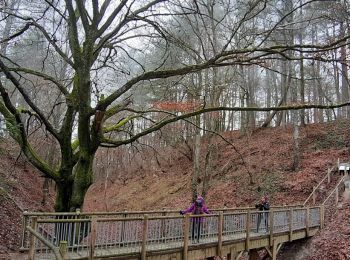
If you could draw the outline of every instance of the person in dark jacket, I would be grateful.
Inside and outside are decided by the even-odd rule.
[[[266,227],[266,232],[268,232],[269,226],[269,215],[268,211],[270,208],[269,199],[267,195],[265,194],[261,199],[259,203],[254,206],[261,211],[263,211],[262,213],[258,213],[257,216],[257,233],[259,232],[259,228],[261,223],[261,220],[264,219],[265,229]]]
[[[204,200],[202,196],[198,196],[196,200],[192,203],[190,207],[184,210],[181,210],[180,213],[182,215],[189,213],[191,213],[191,215],[196,215],[209,214],[209,212],[205,204]],[[199,242],[201,227],[202,222],[204,221],[203,217],[193,217],[191,218],[192,228],[192,241],[195,242]]]

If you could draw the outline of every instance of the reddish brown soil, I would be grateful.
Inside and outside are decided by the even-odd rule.
[[[244,158],[246,167],[242,162],[231,145],[219,138],[219,156],[206,200],[209,208],[242,206],[253,205],[259,199],[258,186],[269,193],[272,205],[295,204],[302,203],[310,193],[314,185],[325,175],[327,168],[333,165],[339,157],[343,161],[349,161],[350,155],[350,121],[309,125],[301,130],[300,138],[301,150],[300,170],[296,172],[291,171],[293,149],[292,144],[292,129],[288,127],[273,128],[255,131],[250,137],[243,137],[237,132],[227,132],[222,135],[234,145]],[[122,180],[112,171],[105,191],[105,184],[104,179],[100,177],[89,189],[84,207],[85,211],[147,210],[164,208],[171,209],[181,209],[189,205],[191,194],[191,174],[193,170],[192,162],[188,158],[175,151],[160,152],[160,166],[149,168],[143,167],[133,172],[126,171],[124,176],[133,176]],[[53,200],[52,194],[47,206],[41,206],[42,194],[42,177],[21,158],[16,163],[17,151],[11,147],[7,147],[0,156],[0,186],[6,190],[5,195],[0,190],[0,254],[17,250],[20,232],[21,210],[26,208],[32,210],[52,210]],[[319,235],[297,245],[294,251],[300,251],[300,258],[291,255],[287,246],[283,252],[286,257],[280,259],[349,259],[349,204],[343,202],[343,208],[336,211],[333,220]],[[225,173],[221,174],[223,167],[231,162],[232,167]],[[254,184],[250,185],[247,168],[252,175]],[[171,157],[171,160],[161,158],[163,157]],[[202,153],[206,150],[203,144]]]
[[[350,201],[348,200],[342,204],[342,205],[335,213],[331,222],[320,232],[319,236],[314,237],[310,243],[310,248],[307,260],[326,260],[333,259],[346,260],[350,259]]]
[[[212,178],[209,193],[206,200],[209,207],[230,207],[252,205],[259,199],[257,190],[259,186],[270,194],[271,205],[296,204],[303,203],[306,198],[312,191],[312,187],[317,184],[326,173],[328,167],[333,166],[338,158],[349,161],[350,153],[347,143],[338,148],[331,142],[330,134],[334,140],[339,135],[342,139],[350,140],[350,136],[345,136],[350,122],[338,124],[316,124],[308,126],[301,131],[301,163],[300,170],[296,172],[291,171],[292,159],[292,129],[288,127],[274,128],[256,131],[250,138],[240,136],[238,132],[228,132],[223,135],[235,146],[244,158],[247,167],[253,176],[254,184],[249,186],[249,175],[238,155],[234,150],[232,146],[219,139],[219,158],[214,173],[219,173],[225,164],[233,160],[233,167],[224,175],[218,174]],[[174,154],[173,162],[170,166],[162,163],[160,168],[142,169],[143,174],[134,173],[135,177],[128,180],[125,184],[111,176],[105,191],[105,180],[99,180],[89,189],[84,210],[89,211],[144,210],[168,208],[166,209],[179,209],[185,207],[189,204],[191,196],[191,174],[193,170],[192,162],[184,156]],[[324,139],[327,134],[330,141]]]
[[[36,211],[52,211],[53,200],[53,196],[51,193],[48,197],[47,203],[44,205],[41,204],[43,196],[42,188],[43,182],[43,178],[40,177],[39,172],[35,170],[19,155],[18,150],[11,142],[1,143],[0,168],[0,259],[8,259],[3,255],[6,253],[18,251],[21,231],[21,218],[23,210]]]
[[[218,164],[216,168],[218,172],[227,163],[231,160],[235,162],[231,170],[222,176],[218,175],[213,178],[207,201],[208,207],[229,207],[254,205],[259,196],[257,190],[258,185],[270,193],[271,205],[296,204],[302,204],[311,192],[313,187],[324,177],[328,168],[332,167],[339,157],[341,161],[349,161],[350,155],[349,149],[350,145],[350,122],[344,122],[309,125],[300,132],[301,155],[300,170],[296,172],[291,171],[292,159],[292,129],[288,127],[260,130],[256,132],[249,138],[240,136],[238,132],[225,133],[224,135],[238,150],[243,156],[250,172],[252,172],[255,184],[249,186],[249,176],[232,146],[219,139],[220,149]],[[190,186],[191,182],[192,163],[183,156],[174,156],[174,163],[170,165],[162,165],[160,169],[143,169],[144,175],[137,174],[125,184],[115,180],[109,181],[107,191],[103,180],[96,182],[89,191],[85,205],[85,210],[107,211],[122,210],[179,209],[188,206],[191,198]],[[297,260],[302,259],[329,259],[336,260],[349,259],[350,250],[349,243],[349,236],[339,234],[345,227],[340,220],[344,218],[349,220],[350,212],[346,208],[334,212],[334,216],[338,216],[339,221],[328,225],[326,229],[312,239],[305,240],[285,246],[279,259],[284,260],[293,259]],[[344,258],[345,254],[349,258]]]

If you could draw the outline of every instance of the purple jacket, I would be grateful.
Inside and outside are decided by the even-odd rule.
[[[210,214],[207,208],[203,203],[203,207],[202,205],[201,210],[203,212],[196,212],[196,207],[195,203],[192,203],[192,205],[190,207],[183,211],[184,214],[189,213],[193,214],[191,215],[204,214],[202,213]]]
[[[188,208],[185,210],[181,212],[184,214],[191,213],[193,215],[198,215],[206,213],[206,214],[210,214],[210,213],[207,208],[202,197],[200,197],[196,198],[202,201],[202,206],[201,208],[197,208],[195,203],[191,203],[193,204]],[[195,217],[190,219],[193,220],[191,221],[198,222],[198,219],[201,222],[203,222],[203,217]]]

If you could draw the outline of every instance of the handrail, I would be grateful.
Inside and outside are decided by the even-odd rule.
[[[35,216],[39,217],[44,216],[81,216],[83,217],[90,216],[107,215],[105,216],[112,215],[135,215],[152,214],[177,213],[181,210],[180,209],[178,210],[170,210],[148,211],[128,211],[106,212],[78,212],[80,213],[74,212],[31,212],[27,211],[23,212],[23,216],[27,216],[31,217]],[[207,209],[212,212],[229,211],[238,211],[242,210],[255,209],[255,207],[235,207],[233,208],[227,208],[209,209],[211,208]],[[297,207],[304,206],[301,204],[296,204],[294,205],[281,205],[271,206],[271,208]]]
[[[322,205],[326,205],[325,204],[333,194],[339,187],[342,182],[344,181],[347,176],[348,175],[344,175],[341,179],[337,184],[336,186],[330,194],[325,200],[322,204]]]
[[[60,260],[63,258],[60,255],[59,251],[60,250],[44,238],[36,231],[29,226],[27,226],[26,229],[33,235],[48,247],[54,252],[56,260]]]
[[[74,223],[91,222],[91,219],[39,219],[38,218],[37,223]],[[128,217],[124,218],[95,218],[96,222],[101,222],[122,221],[140,221],[144,219],[144,217]],[[178,216],[152,216],[148,217],[149,220],[153,220],[170,219],[184,218],[186,216],[182,216],[180,215]],[[197,215],[189,214],[185,214],[187,215],[191,218],[200,218],[217,217],[221,214],[195,214]],[[222,214],[226,216],[229,215],[238,215],[247,214],[247,211],[245,212],[224,213]],[[274,209],[274,212],[285,212],[291,209],[288,208],[282,209],[283,208],[279,209]],[[252,214],[257,213],[268,212],[270,211],[263,211],[256,209],[253,210],[249,212]],[[305,210],[305,207],[296,207],[292,209],[295,210]],[[321,207],[319,206],[311,206],[310,209],[319,208]]]
[[[326,179],[327,178],[329,173],[331,173],[334,169],[335,166],[334,166],[330,169],[328,169],[326,174],[324,178],[320,181],[316,187],[314,187],[313,191],[311,193],[308,197],[303,204],[304,207],[308,201],[309,201],[316,191],[320,186]]]
[[[39,219],[38,218],[37,223],[69,223],[80,222],[78,223],[85,222],[91,222],[91,219]],[[125,219],[124,217],[123,219]]]

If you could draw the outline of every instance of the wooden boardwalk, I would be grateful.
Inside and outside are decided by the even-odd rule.
[[[114,258],[135,259],[140,259],[140,253],[141,245],[130,248],[112,248],[114,247],[99,248],[95,249],[95,258],[104,258],[114,256]],[[164,244],[153,244],[147,245],[147,252],[152,253],[154,256],[158,254],[163,256],[162,259],[167,259],[166,255],[162,255],[161,252],[165,252],[168,254],[170,250],[172,255],[174,255],[174,252],[179,251],[181,256],[183,249],[183,243],[177,242],[172,242]],[[216,237],[202,239],[199,243],[189,245],[189,251],[202,251],[206,248],[216,247],[217,241]],[[229,244],[233,246],[238,244],[240,244],[236,242],[241,242],[245,243],[246,233],[237,235],[233,235],[223,236],[223,243]],[[256,248],[261,248],[265,247],[263,243],[264,241],[269,240],[270,234],[264,232],[260,233],[251,233],[251,240],[260,243],[260,247]],[[82,250],[77,252],[67,252],[66,257],[68,259],[84,259],[88,258],[89,252],[86,250]],[[52,255],[48,254],[37,254],[35,259],[52,259]],[[280,244],[281,243],[289,241],[290,240],[285,241],[281,240]],[[275,238],[279,237],[277,233]],[[315,233],[315,229],[313,229],[313,233]],[[254,250],[254,247],[249,248]],[[168,259],[175,259],[173,257]],[[297,239],[301,239],[298,236]],[[304,235],[306,236],[306,232]]]
[[[249,208],[241,209],[235,209],[213,210],[214,214],[199,216],[202,219],[199,240],[196,233],[191,231],[195,222],[190,215],[181,216],[176,212],[169,211],[153,212],[105,213],[83,213],[51,214],[29,213],[25,214],[24,223],[25,229],[23,233],[22,250],[28,250],[30,259],[94,259],[110,257],[114,259],[147,259],[151,260],[164,259],[200,259],[212,256],[226,256],[230,259],[235,259],[242,252],[265,248],[270,252],[272,260],[276,257],[280,245],[285,242],[311,236],[323,227],[324,211],[322,206],[310,207],[294,207],[273,208],[268,212],[257,211]]]

